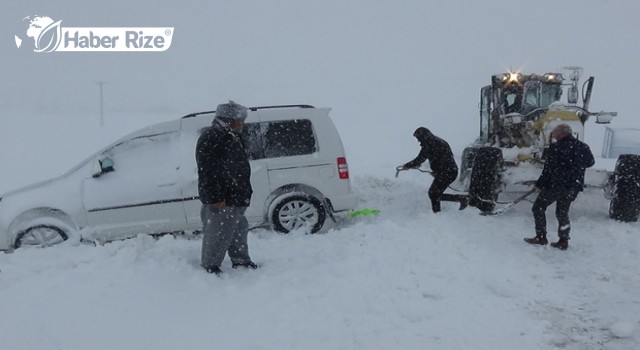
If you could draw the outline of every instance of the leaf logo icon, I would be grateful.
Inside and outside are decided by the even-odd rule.
[[[56,50],[60,43],[62,38],[61,27],[60,25],[62,21],[61,20],[50,24],[45,28],[44,28],[38,37],[36,44],[35,52],[51,52]]]

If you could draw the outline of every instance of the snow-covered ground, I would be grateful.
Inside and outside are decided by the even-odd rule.
[[[22,249],[0,256],[0,337],[4,349],[85,349],[89,343],[93,349],[169,349],[209,346],[237,349],[338,349],[424,349],[633,349],[640,346],[639,258],[640,236],[637,223],[620,223],[609,220],[602,191],[591,189],[579,196],[572,209],[573,239],[567,252],[529,246],[521,240],[534,232],[529,203],[523,202],[503,216],[483,217],[473,208],[458,212],[456,204],[445,203],[443,213],[431,214],[425,192],[431,178],[417,171],[404,171],[395,179],[393,166],[402,163],[389,157],[372,158],[365,154],[350,154],[354,187],[361,199],[360,207],[382,210],[377,217],[343,218],[316,236],[297,232],[285,236],[261,229],[252,231],[249,243],[253,259],[264,266],[258,271],[232,270],[226,260],[222,279],[204,273],[199,266],[200,237],[167,236],[157,239],[147,236],[95,246],[72,240],[48,249]],[[97,127],[95,136],[70,138],[61,126],[59,137],[65,141],[59,145],[39,136],[25,143],[62,155],[66,147],[73,157],[36,157],[47,164],[24,162],[19,155],[11,161],[39,169],[54,168],[54,176],[75,163],[101,146]],[[403,151],[406,161],[412,158],[419,149],[417,145]],[[548,212],[551,233],[556,229],[552,208]],[[18,181],[19,176],[4,175],[5,182]],[[6,134],[4,138],[20,143],[19,137]],[[514,199],[515,193],[502,195],[501,200]],[[110,130],[109,134],[119,136],[125,131]],[[34,177],[26,168],[20,175]],[[68,116],[69,123],[80,122]]]
[[[296,232],[284,236],[262,229],[251,231],[249,241],[252,258],[264,266],[256,271],[232,270],[227,259],[221,279],[203,272],[199,265],[200,237],[146,236],[94,246],[74,240],[46,249],[22,249],[0,255],[0,349],[247,349],[595,349],[624,350],[640,348],[640,224],[611,222],[601,190],[587,189],[572,206],[572,238],[568,252],[526,245],[521,239],[534,234],[529,202],[522,202],[504,216],[483,217],[473,208],[458,212],[456,204],[445,203],[443,213],[432,214],[426,195],[430,176],[410,170],[395,178],[395,167],[413,158],[420,149],[411,132],[423,125],[450,142],[457,156],[478,133],[477,103],[480,87],[489,83],[489,76],[512,67],[542,73],[567,65],[580,65],[597,77],[591,109],[619,111],[613,126],[637,126],[636,104],[640,81],[637,17],[640,5],[636,0],[604,1],[542,1],[516,4],[509,0],[439,2],[381,1],[255,2],[192,1],[184,3],[115,0],[92,2],[82,8],[72,1],[31,1],[0,3],[2,37],[12,39],[14,28],[6,24],[36,13],[51,15],[69,26],[176,26],[173,48],[163,54],[142,56],[130,54],[38,54],[16,50],[11,39],[3,42],[0,57],[0,193],[58,175],[117,138],[146,125],[212,107],[230,97],[246,105],[305,103],[334,108],[331,114],[344,140],[354,189],[361,198],[360,208],[379,208],[379,216],[343,218],[315,236]],[[595,155],[600,155],[604,128],[589,122],[585,136]],[[97,80],[105,80],[105,127],[98,127]],[[551,238],[557,225],[552,206],[547,213]],[[614,160],[598,158],[596,167],[612,168]],[[518,192],[501,196],[504,201],[517,197]]]

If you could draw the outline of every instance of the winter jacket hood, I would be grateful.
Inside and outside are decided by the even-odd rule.
[[[429,160],[431,169],[434,176],[442,176],[446,175],[457,174],[458,169],[451,149],[448,143],[442,139],[432,134],[427,128],[419,127],[413,134],[420,143],[421,147],[421,150],[417,158],[404,165],[411,168],[420,166],[424,161]]]

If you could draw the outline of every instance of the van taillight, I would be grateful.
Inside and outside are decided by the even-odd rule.
[[[339,178],[342,179],[349,179],[349,174],[347,162],[345,157],[338,157],[337,159],[337,163]]]

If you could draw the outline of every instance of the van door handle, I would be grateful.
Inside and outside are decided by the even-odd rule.
[[[164,183],[158,184],[158,187],[168,187],[176,185],[176,182],[172,182],[170,183]]]

